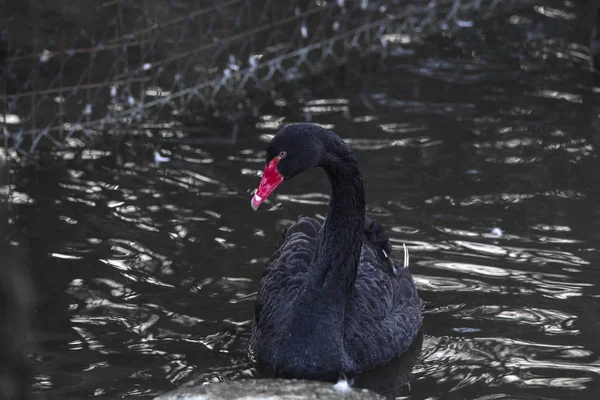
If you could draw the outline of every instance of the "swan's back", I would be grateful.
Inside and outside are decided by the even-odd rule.
[[[345,347],[350,356],[360,367],[360,371],[366,371],[386,363],[407,351],[419,332],[422,320],[422,302],[418,295],[413,279],[407,266],[394,266],[393,261],[381,252],[381,248],[369,241],[365,240],[363,246],[353,294],[346,310],[345,329]]]
[[[395,268],[390,258],[391,244],[381,225],[367,218],[365,225],[363,245],[354,288],[347,305],[339,344],[343,354],[336,355],[344,359],[339,362],[355,372],[365,371],[385,364],[406,351],[417,335],[421,325],[421,303],[408,268],[401,267]],[[280,348],[282,341],[288,333],[284,331],[294,313],[303,312],[315,324],[330,324],[319,319],[319,315],[310,316],[311,310],[299,310],[292,306],[305,281],[313,272],[308,269],[315,252],[321,223],[311,217],[301,217],[284,233],[284,240],[265,268],[258,291],[251,343],[252,349],[259,362],[277,365],[282,362]],[[322,363],[332,363],[329,358]],[[331,358],[331,354],[322,356]],[[317,352],[323,349],[313,349]]]

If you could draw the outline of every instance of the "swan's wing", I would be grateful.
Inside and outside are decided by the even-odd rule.
[[[274,327],[280,325],[288,315],[287,311],[304,280],[304,276],[314,255],[318,234],[322,224],[311,217],[299,217],[296,223],[290,226],[285,233],[283,242],[270,259],[262,275],[257,296],[253,328],[254,343],[265,343],[270,342],[269,338],[259,336],[268,335],[280,331]],[[274,336],[271,340],[278,340]]]
[[[392,251],[392,246],[389,240],[389,238],[382,225],[369,217],[365,217],[365,225],[364,232],[368,241],[375,246],[375,248],[385,252],[385,254],[390,255]]]
[[[283,236],[283,242],[268,262],[263,273],[258,294],[258,299],[265,302],[272,297],[276,297],[281,294],[288,300],[293,297],[288,290],[295,290],[302,283],[302,279],[314,255],[319,234],[322,224],[314,218],[300,216],[297,221],[287,229]],[[385,265],[390,273],[394,273],[393,264],[387,255],[391,252],[391,245],[387,236],[381,225],[366,217],[364,230],[365,240],[372,245],[368,247],[376,252],[373,256],[378,256],[389,261]]]
[[[368,242],[364,243],[353,295],[347,309],[345,324],[345,343],[347,352],[354,361],[365,370],[389,361],[406,351],[410,346],[420,330],[422,317],[421,311],[422,305],[413,280],[408,268],[404,266],[395,268],[390,258],[382,259],[380,247]]]
[[[365,250],[365,248],[371,250],[373,254],[369,253],[366,258],[370,258],[374,261],[374,265],[377,265],[381,267],[391,275],[395,275],[395,271],[393,262],[389,257],[392,251],[392,246],[389,240],[389,238],[382,225],[370,218],[366,216],[364,230],[366,243],[363,246],[363,254]],[[377,259],[381,259],[382,263],[377,263]],[[365,258],[365,253],[361,256]]]

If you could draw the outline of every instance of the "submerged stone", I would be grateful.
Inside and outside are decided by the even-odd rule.
[[[340,399],[349,400],[379,400],[385,398],[366,389],[348,388],[345,384],[342,391],[341,385],[332,383],[300,380],[270,379],[252,379],[214,383],[186,388],[178,389],[155,398],[155,400],[283,400],[301,400],[305,399],[336,400]]]

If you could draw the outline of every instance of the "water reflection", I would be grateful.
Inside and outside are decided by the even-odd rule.
[[[453,37],[445,35],[406,47],[402,40],[388,44],[389,56],[279,90],[273,104],[264,104],[262,116],[246,126],[235,146],[187,140],[168,122],[153,134],[141,130],[75,156],[75,152],[58,152],[65,164],[19,171],[9,198],[31,243],[36,278],[42,300],[37,315],[39,345],[34,390],[47,399],[135,396],[147,398],[179,386],[256,376],[257,372],[246,354],[255,294],[262,269],[280,239],[282,228],[300,214],[324,216],[328,201],[326,183],[319,172],[299,176],[292,185],[284,185],[262,213],[252,213],[247,200],[264,165],[264,146],[283,123],[307,120],[335,129],[356,150],[365,178],[369,213],[384,224],[397,250],[405,242],[411,254],[411,270],[426,304],[422,344],[401,363],[356,380],[356,384],[377,387],[390,398],[417,399],[595,399],[600,388],[598,306],[600,275],[597,271],[600,216],[597,211],[598,90],[584,76],[586,47],[563,37],[574,7],[566,4],[526,11],[489,24],[480,24]],[[401,251],[392,253],[401,263]]]

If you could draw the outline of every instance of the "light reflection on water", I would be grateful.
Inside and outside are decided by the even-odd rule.
[[[263,167],[265,144],[282,124],[306,119],[335,130],[357,151],[367,187],[368,212],[384,224],[397,250],[404,242],[410,250],[413,275],[426,304],[422,348],[407,361],[365,379],[380,382],[386,395],[415,399],[595,399],[600,381],[598,307],[600,273],[596,272],[600,219],[596,206],[597,137],[598,94],[584,78],[586,48],[558,40],[571,10],[541,9],[508,18],[493,31],[477,27],[454,38],[441,37],[406,52],[400,47],[371,74],[350,71],[343,84],[328,87],[327,79],[308,88],[302,82],[266,108],[254,127],[247,127],[237,146],[166,143],[161,149],[170,161],[153,164],[152,153],[134,143],[126,150],[89,149],[81,163],[66,155],[66,166],[25,173],[10,195],[31,240],[41,302],[37,313],[39,345],[34,389],[49,399],[125,396],[148,397],[181,385],[249,377],[256,373],[246,354],[254,298],[262,268],[277,245],[283,227],[300,214],[325,216],[328,190],[322,174],[313,170],[284,185],[259,213],[250,211],[249,196]],[[411,387],[403,386],[413,363]]]

